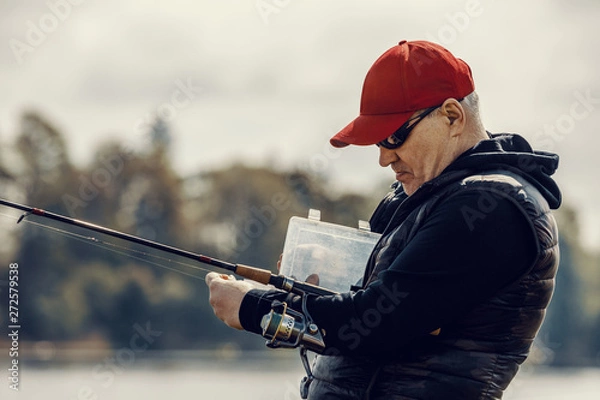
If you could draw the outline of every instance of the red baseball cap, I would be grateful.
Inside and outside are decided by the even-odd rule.
[[[418,110],[439,105],[449,98],[461,99],[474,91],[474,84],[470,68],[464,61],[453,56],[448,50],[437,44],[426,41],[403,41],[391,48],[378,58],[367,73],[362,90],[360,109],[360,115],[329,140],[334,147],[344,147],[350,144],[359,145],[370,145],[375,144],[390,136]]]

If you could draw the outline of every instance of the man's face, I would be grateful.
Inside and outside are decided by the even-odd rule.
[[[445,108],[441,107],[431,113],[431,115],[419,121],[403,144],[395,149],[390,149],[380,146],[379,164],[383,167],[391,166],[392,170],[396,173],[396,179],[402,183],[404,190],[408,195],[412,195],[422,184],[438,176],[456,157],[456,142],[459,137],[453,134],[456,130],[452,118],[447,117]],[[413,117],[418,116],[420,112],[416,112]]]

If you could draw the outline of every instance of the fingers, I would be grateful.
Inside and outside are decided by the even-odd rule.
[[[221,273],[213,272],[209,272],[205,277],[205,283],[210,287],[212,281],[219,280],[219,279],[224,280],[231,280],[235,281],[236,279],[233,275],[219,274]]]
[[[219,274],[215,272],[209,272],[205,277],[205,283],[210,287],[211,282],[215,279],[219,277],[220,274]]]
[[[238,280],[232,275],[220,274],[215,272],[211,272],[206,275],[205,280],[209,290],[209,302],[213,309],[215,315],[229,326],[236,329],[243,329],[239,319],[239,309],[245,293],[251,289],[251,285],[244,281]]]
[[[320,281],[318,274],[310,274],[305,280],[305,282],[318,286]]]

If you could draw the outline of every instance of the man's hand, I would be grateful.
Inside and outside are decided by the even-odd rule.
[[[213,272],[206,274],[205,280],[210,292],[209,301],[217,317],[223,321],[226,325],[239,330],[243,329],[239,319],[239,311],[242,300],[246,293],[255,286],[248,282],[236,280],[232,275],[226,275]]]

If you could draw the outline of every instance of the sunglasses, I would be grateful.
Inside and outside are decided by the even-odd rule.
[[[441,106],[436,106],[434,107],[428,108],[420,114],[408,120],[389,137],[377,143],[377,147],[383,147],[391,150],[399,148],[407,139],[410,133],[419,122],[435,110]]]

